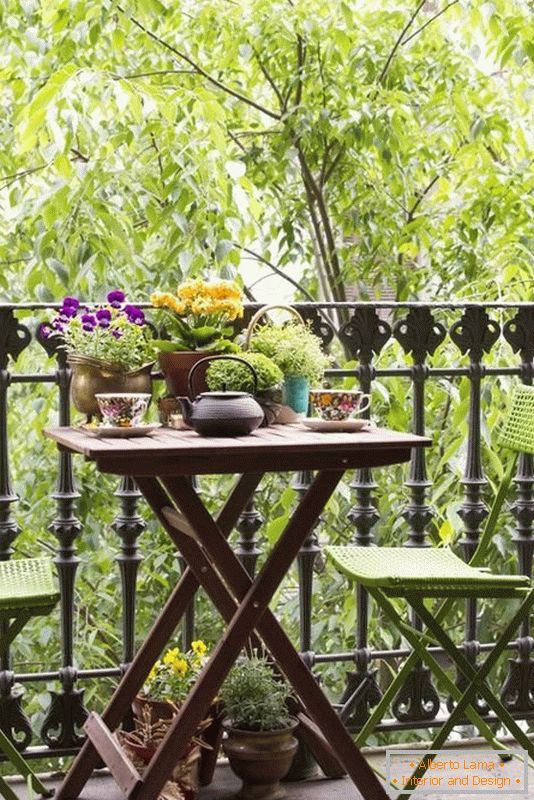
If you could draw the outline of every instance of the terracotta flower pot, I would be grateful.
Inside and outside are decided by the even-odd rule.
[[[280,784],[280,780],[285,777],[291,766],[298,744],[293,734],[298,725],[297,720],[292,720],[292,724],[285,729],[274,731],[245,731],[232,727],[231,720],[225,720],[224,725],[228,738],[223,741],[223,749],[229,759],[230,765],[235,774],[242,779],[243,785],[237,797],[243,800],[279,800],[285,796],[285,791]]]
[[[150,710],[150,722],[155,723],[158,719],[171,720],[177,712],[177,707],[173,704],[167,701],[151,699],[138,694],[131,703],[133,714],[141,720],[143,717],[143,712],[146,707]]]
[[[86,356],[71,354],[67,360],[72,370],[71,391],[71,399],[76,409],[89,417],[94,416],[101,417],[95,394],[100,393],[152,393],[151,373],[153,364],[151,363],[133,371],[125,371],[122,366]]]
[[[188,388],[188,378],[190,370],[197,362],[206,357],[207,353],[198,351],[179,351],[177,352],[163,352],[159,354],[159,364],[164,377],[169,394],[175,396],[190,396]],[[200,367],[195,377],[195,391],[198,393],[209,391],[204,379],[207,366],[205,368]],[[210,353],[211,356],[216,353]]]

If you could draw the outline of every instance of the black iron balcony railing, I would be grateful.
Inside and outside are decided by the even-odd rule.
[[[419,434],[436,432],[435,411],[441,399],[438,434],[443,437],[461,418],[466,446],[454,452],[454,464],[443,467],[447,454],[442,447],[414,451],[402,494],[391,509],[390,495],[386,494],[389,507],[377,502],[377,485],[369,469],[356,472],[350,485],[354,503],[341,523],[346,540],[369,545],[382,534],[378,521],[385,509],[388,520],[395,519],[395,537],[407,546],[426,546],[436,533],[437,510],[432,505],[434,484],[428,474],[437,474],[439,456],[441,467],[449,469],[451,479],[442,491],[440,503],[451,508],[456,502],[464,530],[459,541],[465,557],[474,552],[487,512],[485,496],[489,488],[485,471],[499,467],[482,463],[489,450],[483,445],[484,419],[495,416],[495,382],[500,382],[503,395],[514,380],[531,384],[534,358],[534,304],[389,303],[295,304],[302,315],[343,364],[328,371],[328,378],[355,377],[364,392],[373,392],[373,412],[398,404],[400,419],[405,420],[410,407],[411,429]],[[136,641],[144,632],[136,631],[136,592],[141,556],[138,544],[147,524],[138,513],[139,494],[131,479],[123,479],[115,494],[118,503],[111,527],[120,539],[117,559],[122,593],[122,659],[114,666],[95,664],[83,669],[76,669],[74,592],[79,561],[76,546],[83,536],[81,498],[74,476],[78,468],[70,453],[59,452],[57,474],[50,477],[48,492],[56,511],[47,521],[39,519],[38,528],[48,526],[58,543],[54,554],[61,588],[60,659],[50,669],[19,674],[12,671],[9,654],[2,654],[0,663],[0,726],[32,756],[73,753],[81,743],[81,728],[87,713],[82,688],[89,679],[117,678],[134,655]],[[70,371],[61,353],[52,372],[36,333],[39,321],[55,306],[45,304],[0,305],[0,559],[7,559],[16,551],[20,530],[16,510],[25,500],[11,475],[20,475],[19,454],[8,435],[18,404],[11,399],[15,384],[30,384],[34,399],[44,392],[43,384],[55,384],[59,425],[70,424],[69,383]],[[320,535],[309,537],[298,557],[299,647],[309,666],[340,664],[340,682],[347,675],[341,667],[352,666],[338,702],[352,699],[343,716],[354,730],[363,724],[370,706],[377,704],[382,692],[373,667],[381,660],[393,663],[407,655],[406,648],[372,648],[369,637],[369,611],[365,591],[358,591],[355,628],[351,641],[355,646],[338,652],[316,652],[314,638],[314,573],[320,563]],[[430,728],[442,723],[446,698],[441,698],[426,671],[420,666],[395,700],[380,730]],[[531,456],[521,456],[515,482],[511,511],[515,520],[511,551],[515,553],[515,570],[531,575],[534,549],[534,472]],[[510,649],[512,655],[501,691],[507,707],[519,719],[534,716],[534,662],[531,659],[534,640],[526,623]],[[235,547],[251,573],[262,551],[261,527],[265,521],[252,502],[237,525],[240,536]],[[34,730],[24,708],[28,703],[14,688],[15,684],[56,683],[39,730]],[[479,609],[476,602],[469,601],[464,620],[464,650],[474,662],[481,651],[491,648],[491,642],[479,642]],[[191,608],[183,632],[186,644],[197,633]],[[305,492],[311,476],[300,472],[292,486],[299,494]],[[385,399],[384,387],[397,387],[403,381],[400,402],[398,390]],[[433,418],[424,420],[430,394],[433,396]],[[456,418],[451,397],[458,394]],[[248,319],[257,307],[247,307]],[[16,358],[29,366],[24,372]]]

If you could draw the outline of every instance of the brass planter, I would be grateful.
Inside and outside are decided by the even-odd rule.
[[[125,372],[122,366],[91,357],[72,354],[67,359],[69,365],[72,369],[71,398],[76,409],[89,417],[96,416],[101,417],[95,394],[100,393],[152,393],[151,374],[153,363],[144,365],[136,370]]]
[[[236,796],[241,800],[280,800],[286,793],[279,781],[288,773],[298,746],[297,740],[293,734],[298,725],[297,720],[292,720],[292,724],[285,729],[274,731],[245,731],[232,727],[230,720],[225,720],[224,725],[228,738],[223,741],[223,748],[229,760],[232,770],[243,782],[242,788]]]

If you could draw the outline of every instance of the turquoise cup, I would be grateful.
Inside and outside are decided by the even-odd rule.
[[[307,379],[299,376],[287,376],[284,381],[283,392],[283,403],[291,408],[296,413],[303,414],[307,414],[308,410],[309,396],[309,383]]]

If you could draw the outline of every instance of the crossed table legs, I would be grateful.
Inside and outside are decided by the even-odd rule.
[[[258,474],[242,476],[215,522],[185,477],[158,479],[139,476],[136,480],[146,499],[182,553],[189,565],[144,644],[140,649],[102,716],[107,729],[114,730],[120,723],[133,697],[140,689],[152,665],[167,642],[199,585],[204,588],[228,623],[227,629],[168,731],[142,778],[131,782],[126,792],[128,800],[155,800],[207,711],[228,672],[248,639],[257,633],[264,642],[310,716],[329,743],[351,778],[367,800],[387,800],[387,794],[356,746],[334,710],[268,607],[275,592],[342,476],[344,471],[320,471],[300,503],[258,576],[252,580],[226,541],[242,510],[261,478]],[[92,742],[87,740],[57,794],[57,800],[72,800],[78,796],[98,761],[98,755]]]

